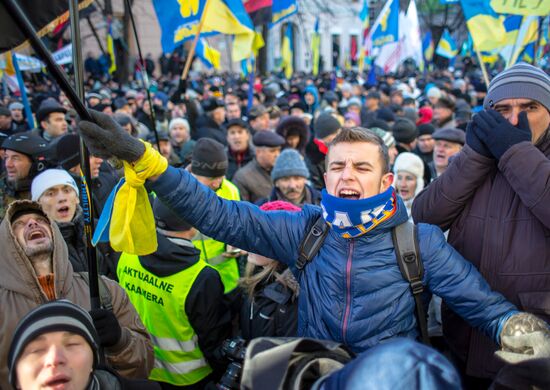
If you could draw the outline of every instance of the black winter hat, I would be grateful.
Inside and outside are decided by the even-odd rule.
[[[334,116],[329,113],[323,113],[318,116],[313,125],[316,139],[322,139],[335,133],[342,128],[340,123]]]
[[[55,138],[49,145],[48,155],[51,161],[56,165],[61,167],[66,170],[68,170],[76,166],[80,163],[80,137],[76,134],[65,134],[65,135]]]
[[[59,112],[64,114],[68,111],[58,102],[52,98],[48,98],[43,101],[37,111],[36,116],[37,122],[39,123],[46,119],[48,115],[55,112]]]
[[[249,130],[249,126],[248,126],[247,122],[240,118],[235,118],[228,121],[225,126],[225,127],[228,131],[231,127],[236,126]]]
[[[376,111],[376,118],[379,119],[383,120],[387,122],[394,122],[395,120],[395,115],[391,109],[386,107],[382,107]]]
[[[67,300],[58,300],[46,303],[34,309],[21,319],[15,331],[10,347],[8,356],[9,381],[15,389],[16,381],[16,365],[19,358],[28,344],[42,334],[59,331],[65,331],[78,334],[83,337],[90,346],[92,350],[94,358],[93,368],[97,367],[99,360],[99,338],[92,319],[87,311]]]
[[[188,223],[184,220],[176,215],[176,213],[163,203],[159,198],[155,198],[153,202],[153,211],[157,227],[164,230],[172,232],[180,232],[187,231],[192,228],[192,225]]]
[[[389,124],[385,121],[381,119],[372,119],[367,122],[365,127],[368,128],[379,128],[387,132],[391,131]]]
[[[225,175],[228,167],[228,159],[223,145],[215,140],[208,138],[202,138],[197,141],[192,153],[191,166],[191,171],[195,174],[211,178],[220,177]]]
[[[10,117],[11,116],[11,112],[9,108],[4,106],[0,106],[0,116],[6,116]]]
[[[223,101],[215,98],[210,98],[203,101],[202,106],[205,112],[211,112],[218,108],[223,107],[224,107],[224,105]]]
[[[287,116],[280,121],[276,128],[276,133],[281,135],[281,136],[285,137],[291,134],[296,134],[302,137],[307,136],[308,132],[308,127],[306,123],[305,123],[303,119],[297,116]]]
[[[253,138],[253,142],[254,146],[259,147],[275,147],[282,146],[286,143],[285,139],[278,134],[274,132],[270,131],[259,131],[254,134]]]
[[[444,129],[440,129],[436,131],[433,135],[433,140],[442,140],[450,142],[457,143],[463,145],[465,144],[465,133],[463,130],[456,128],[446,128]]]
[[[414,123],[408,119],[404,118],[399,118],[395,123],[392,128],[392,132],[395,139],[398,143],[402,143],[407,144],[412,142],[416,139],[418,135],[418,131],[416,127],[415,123]]]
[[[435,128],[432,124],[426,123],[428,124],[422,124],[418,126],[417,127],[418,132],[418,136],[427,135],[431,135],[435,132]]]

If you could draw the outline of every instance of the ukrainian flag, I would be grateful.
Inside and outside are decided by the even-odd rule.
[[[298,6],[296,0],[274,0],[272,7],[272,21],[269,27],[271,28],[276,24],[284,20],[294,14],[298,12]]]
[[[398,38],[399,10],[399,0],[388,0],[382,9],[380,14],[373,25],[372,32],[370,36],[370,39],[372,43],[372,47],[380,47],[388,43],[397,42]]]
[[[531,62],[534,58],[534,47],[539,35],[538,32],[540,18],[536,16],[530,16],[512,15],[507,17],[504,24],[507,35],[507,43],[499,50],[502,57],[506,62],[506,67],[511,66],[522,59],[524,52],[528,53]],[[531,45],[527,51],[524,50]]]
[[[240,0],[152,0],[161,30],[161,42],[164,53],[169,53],[184,42],[195,37],[198,30],[198,26],[203,15],[207,1],[210,2],[208,9],[204,17],[204,22],[201,32],[201,36],[209,36],[221,33],[234,36],[232,55],[234,61],[240,61],[252,55],[255,33],[254,28],[249,16]]]
[[[455,57],[458,53],[458,49],[456,43],[452,37],[447,29],[445,29],[436,49],[435,53],[440,56],[450,59]]]
[[[461,0],[464,15],[466,19],[466,23],[472,37],[474,44],[476,50],[484,50],[489,51],[502,46],[506,43],[506,32],[503,23],[503,17],[495,12],[491,7],[490,1],[484,0]]]
[[[282,62],[282,66],[285,70],[285,78],[290,79],[293,73],[293,53],[292,30],[292,25],[288,22],[286,29],[284,37],[282,43],[281,52]]]
[[[320,49],[320,43],[319,22],[319,18],[317,18],[315,24],[314,31],[311,42],[312,47],[311,51],[312,55],[312,74],[317,76],[319,71]]]
[[[114,47],[114,42],[112,34],[112,24],[110,19],[109,17],[108,24],[107,45],[107,49],[109,56],[110,62],[110,66],[108,70],[109,74],[111,74],[115,72],[117,68],[115,52]]]
[[[428,31],[425,36],[422,42],[422,46],[424,59],[426,63],[428,63],[432,62],[434,53],[434,44],[431,31]]]
[[[197,56],[203,63],[206,67],[210,69],[214,68],[215,69],[220,69],[220,61],[221,55],[219,51],[209,46],[205,40],[201,38],[197,43],[196,50],[195,52]]]

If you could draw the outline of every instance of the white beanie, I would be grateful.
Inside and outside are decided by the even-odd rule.
[[[173,118],[169,123],[169,131],[172,130],[173,127],[177,125],[181,125],[185,127],[188,131],[190,130],[190,126],[188,120],[183,118]]]
[[[417,182],[415,193],[415,197],[424,187],[424,164],[420,157],[415,154],[408,152],[403,152],[397,156],[394,165],[393,170],[396,175],[400,171],[405,171],[412,174],[416,176]]]
[[[45,191],[52,187],[59,185],[67,185],[72,187],[75,191],[78,197],[79,191],[76,183],[69,173],[67,171],[60,169],[48,169],[35,177],[32,182],[31,189],[32,200],[37,201],[42,195]]]

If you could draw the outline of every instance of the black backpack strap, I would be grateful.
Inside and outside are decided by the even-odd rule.
[[[98,278],[98,285],[101,305],[103,309],[113,311],[112,300],[112,296],[110,291],[108,287],[103,279],[100,275]],[[89,276],[88,272],[76,272],[87,282],[85,283],[89,284]]]
[[[329,226],[321,215],[316,221],[312,227],[307,233],[301,243],[299,249],[299,255],[296,264],[296,268],[301,271],[315,256],[318,252],[324,241],[329,230]]]
[[[424,344],[429,345],[429,340],[427,326],[427,318],[424,306],[422,300],[422,295],[424,288],[422,281],[424,270],[418,246],[417,233],[417,227],[412,223],[408,221],[395,227],[392,231],[392,236],[398,264],[404,278],[409,282],[415,302],[417,321],[419,328],[422,341]]]

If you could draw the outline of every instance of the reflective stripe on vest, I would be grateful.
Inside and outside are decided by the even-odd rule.
[[[226,249],[226,245],[198,232],[192,241],[195,247],[201,251],[201,260],[205,261],[218,271],[224,287],[224,293],[227,293],[235,289],[238,285],[238,281],[240,277],[237,260],[234,258],[226,258],[222,255]],[[239,189],[225,178],[220,187],[215,193],[223,199],[240,201]]]
[[[213,371],[204,358],[198,344],[198,338],[188,319],[185,309],[185,301],[194,282],[203,268],[208,266],[204,261],[199,261],[190,267],[175,274],[164,277],[159,277],[148,271],[141,265],[138,256],[122,253],[117,268],[117,275],[121,286],[126,290],[133,305],[151,336],[154,347],[155,365],[149,376],[150,379],[168,383],[178,386],[190,385],[201,381]]]

